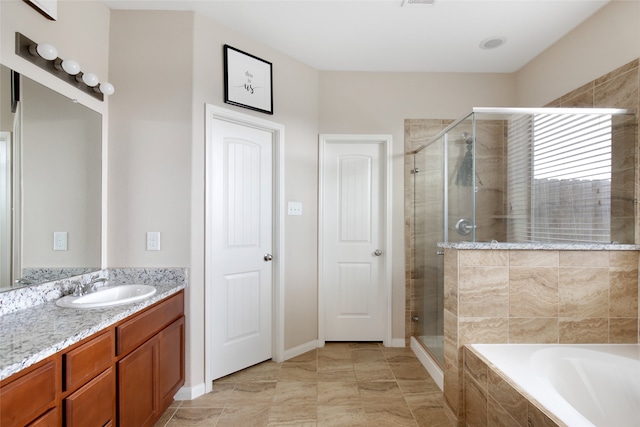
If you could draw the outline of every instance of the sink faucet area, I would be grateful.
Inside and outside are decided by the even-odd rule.
[[[84,284],[80,281],[75,284],[73,295],[75,297],[81,296],[96,291],[96,283],[102,283],[103,285],[107,282],[108,278],[92,277],[88,283]]]
[[[156,286],[137,284],[131,284],[111,286],[105,286],[95,289],[95,283],[106,282],[106,279],[95,279],[85,285],[77,285],[72,295],[68,295],[61,298],[56,301],[56,305],[60,307],[81,309],[92,308],[100,308],[113,306],[127,304],[143,300],[150,297],[156,293]]]

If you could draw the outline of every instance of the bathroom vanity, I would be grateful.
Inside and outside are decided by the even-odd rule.
[[[3,427],[24,426],[114,426],[131,427],[152,426],[171,403],[175,394],[184,383],[184,349],[185,337],[184,292],[183,287],[159,286],[158,296],[139,304],[100,310],[81,310],[60,308],[51,303],[25,309],[0,318],[3,329],[0,335],[12,356],[11,361],[3,351],[0,370],[0,423]],[[53,354],[42,358],[41,342],[52,341]],[[53,318],[38,331],[38,319]],[[12,334],[6,332],[16,322],[21,324]],[[60,343],[59,339],[66,333],[72,333]],[[62,328],[61,334],[53,333]]]

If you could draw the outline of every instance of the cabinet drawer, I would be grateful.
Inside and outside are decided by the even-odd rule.
[[[113,331],[109,331],[68,352],[63,355],[63,367],[64,391],[72,390],[95,376],[109,366],[115,356],[115,343]]]
[[[70,427],[102,427],[114,419],[115,407],[116,385],[114,367],[110,368],[72,394],[64,400],[65,420],[65,426]]]
[[[59,424],[58,408],[55,407],[43,415],[33,422],[26,427],[47,427],[58,426]]]
[[[117,348],[117,354],[122,355],[134,349],[139,346],[177,318],[183,315],[184,307],[184,291],[180,292],[171,297],[132,319],[118,326],[116,330]]]
[[[24,426],[46,410],[48,406],[53,405],[56,394],[55,369],[55,362],[51,361],[2,387],[0,391],[0,425],[3,427]]]

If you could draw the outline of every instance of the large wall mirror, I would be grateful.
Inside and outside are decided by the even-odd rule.
[[[21,286],[61,279],[101,269],[101,261],[102,115],[24,76],[14,79],[10,68],[0,66],[0,292]],[[19,84],[20,100],[12,111],[12,95]]]

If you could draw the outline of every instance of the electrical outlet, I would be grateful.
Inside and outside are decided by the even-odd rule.
[[[67,232],[54,232],[53,235],[53,250],[56,251],[67,251],[68,249],[68,236]]]
[[[147,251],[159,251],[160,249],[160,232],[147,232],[146,235],[147,247]]]
[[[295,202],[289,201],[288,204],[288,215],[295,215],[299,216],[302,215],[302,203],[300,202]]]

